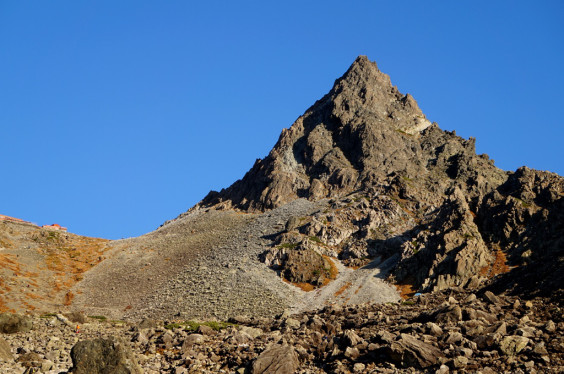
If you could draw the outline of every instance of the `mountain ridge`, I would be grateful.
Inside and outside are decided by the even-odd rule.
[[[352,266],[367,265],[362,259],[386,258],[401,251],[401,259],[391,278],[397,282],[411,284],[420,291],[438,290],[446,287],[471,285],[475,287],[498,275],[525,262],[509,250],[523,253],[532,249],[524,249],[492,232],[491,227],[503,226],[507,216],[493,223],[487,217],[512,197],[506,186],[519,180],[525,168],[507,172],[497,168],[486,154],[476,155],[474,138],[464,139],[428,121],[411,95],[401,93],[391,82],[390,78],[364,56],[359,56],[341,78],[336,80],[331,90],[313,105],[287,129],[282,130],[278,141],[268,156],[257,161],[244,177],[220,192],[213,191],[192,209],[231,209],[253,212],[264,212],[300,198],[316,201],[329,198],[333,205],[342,205],[343,199],[364,197],[371,205],[348,210],[357,215],[355,224],[350,225],[350,219],[342,220],[343,227],[329,226],[326,222],[334,222],[335,214],[319,214],[314,220],[279,235],[275,241],[280,247],[268,250],[263,256],[264,261],[287,276],[320,284],[324,279],[299,274],[299,262],[312,257],[311,253],[337,257]],[[561,177],[540,171],[529,171],[539,180],[552,180],[543,194],[559,196],[562,190]],[[382,226],[391,224],[402,229],[391,232],[371,234],[367,230],[382,231]],[[521,208],[538,198],[535,192],[525,195]],[[507,231],[531,230],[520,228],[524,220]],[[321,238],[319,246],[311,242],[308,237]],[[327,263],[319,260],[318,267],[328,267]],[[553,250],[559,246],[555,240]]]

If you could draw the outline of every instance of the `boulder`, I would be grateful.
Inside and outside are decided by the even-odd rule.
[[[383,350],[393,362],[409,367],[424,368],[438,364],[440,359],[445,357],[442,351],[433,345],[424,342],[411,335],[402,333],[399,338],[388,347]]]
[[[32,328],[32,323],[30,317],[17,314],[3,313],[0,316],[0,333],[10,334],[14,333],[23,332],[29,332]]]
[[[500,342],[499,347],[500,351],[504,354],[508,356],[513,356],[519,353],[528,345],[530,341],[528,338],[521,336],[517,336],[507,336]]]
[[[184,341],[182,347],[182,351],[185,351],[191,348],[193,345],[198,344],[202,344],[205,340],[203,335],[194,333],[194,334],[189,335]]]
[[[295,373],[298,367],[299,363],[297,354],[292,347],[286,344],[275,345],[268,348],[263,352],[259,356],[253,363],[251,373],[254,374],[291,374]]]
[[[14,358],[11,351],[11,348],[7,341],[1,338],[0,339],[0,361],[3,361],[10,362],[14,360]]]
[[[158,324],[155,320],[149,319],[144,319],[138,324],[137,328],[141,330],[144,329],[156,328],[158,325]]]
[[[462,311],[459,305],[455,305],[453,306],[448,306],[441,310],[437,311],[435,318],[435,322],[442,324],[455,323],[462,320]]]
[[[106,339],[102,338],[97,339],[81,341],[75,344],[71,351],[71,357],[73,365],[68,373],[81,374],[141,374],[142,372],[132,352],[123,341],[113,338]]]
[[[75,311],[65,314],[66,318],[70,321],[74,323],[78,323],[83,324],[87,322],[87,316],[82,312],[76,311]]]
[[[203,325],[203,324],[199,326],[198,325],[197,332],[198,333],[202,335],[206,335],[210,336],[212,335],[216,335],[216,331],[212,328],[206,325]]]
[[[19,356],[17,360],[20,364],[22,366],[26,368],[40,368],[42,365],[44,360],[42,356],[42,355],[39,354],[34,352],[29,352],[23,354]]]

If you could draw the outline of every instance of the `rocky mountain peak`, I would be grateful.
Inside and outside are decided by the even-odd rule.
[[[385,259],[396,262],[391,279],[419,291],[435,291],[454,286],[474,288],[508,271],[510,266],[521,266],[530,262],[542,267],[547,264],[546,253],[553,254],[561,247],[557,239],[545,241],[547,250],[519,245],[535,239],[543,229],[551,235],[562,230],[542,218],[558,214],[555,207],[563,201],[559,192],[562,178],[524,169],[512,174],[496,168],[488,156],[475,154],[475,139],[464,139],[429,122],[411,95],[404,95],[391,83],[390,78],[364,56],[359,56],[327,94],[312,106],[287,129],[283,130],[277,143],[266,158],[257,161],[243,179],[219,192],[212,192],[191,211],[212,207],[217,210],[236,209],[253,212],[274,209],[303,197],[324,207],[308,217],[297,217],[275,238],[275,246],[264,254],[263,261],[292,281],[320,285],[327,281],[328,258],[337,258],[350,266],[362,266]],[[558,282],[560,278],[541,280],[550,283]]]
[[[401,174],[408,178],[431,176],[430,169],[440,169],[441,174],[448,172],[455,177],[468,177],[468,173],[458,172],[459,166],[464,167],[463,159],[473,158],[476,166],[482,166],[480,173],[500,174],[488,158],[477,160],[474,151],[474,143],[443,131],[426,119],[413,97],[409,94],[403,95],[391,82],[389,76],[381,72],[375,63],[368,60],[366,56],[359,56],[343,76],[335,81],[333,88],[297,119],[291,127],[283,130],[277,143],[267,157],[257,161],[244,178],[221,192],[211,192],[198,206],[211,206],[261,211],[277,207],[297,198],[306,198],[313,201],[328,197],[339,197],[360,189],[368,189],[383,185],[389,185],[390,174]],[[497,174],[497,183],[502,181]]]
[[[330,101],[336,113],[343,119],[345,124],[356,116],[364,116],[386,122],[393,127],[404,131],[410,134],[414,134],[426,128],[431,124],[425,117],[414,98],[409,94],[403,95],[391,82],[390,77],[379,70],[376,63],[369,61],[366,56],[359,56],[353,63],[344,75],[336,81],[333,88],[324,99]]]

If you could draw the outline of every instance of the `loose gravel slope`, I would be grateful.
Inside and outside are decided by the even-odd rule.
[[[396,301],[399,297],[394,289],[378,278],[378,268],[354,270],[342,267],[340,277],[322,291],[322,296],[315,297],[315,293],[306,293],[282,280],[276,273],[259,261],[258,256],[272,244],[271,237],[283,230],[286,222],[290,217],[308,215],[324,207],[325,202],[312,203],[306,200],[299,199],[276,209],[260,214],[243,214],[232,211],[194,210],[168,223],[156,231],[138,238],[116,241],[106,260],[87,273],[83,281],[74,290],[77,295],[71,308],[114,318],[136,320],[146,318],[172,318],[225,319],[238,315],[273,316],[287,310],[300,311],[314,309],[331,303]],[[351,290],[365,289],[346,300],[336,294],[335,286],[352,281]]]

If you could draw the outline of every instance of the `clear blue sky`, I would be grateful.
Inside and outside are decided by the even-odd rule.
[[[143,234],[192,207],[212,189],[219,190],[243,176],[256,159],[266,156],[283,130],[332,87],[334,80],[344,73],[357,55],[363,54],[376,61],[403,93],[411,93],[430,120],[465,137],[476,136],[478,153],[488,153],[502,169],[513,170],[522,165],[564,174],[564,73],[564,1],[286,1],[280,2],[258,1],[0,1],[0,212],[42,224],[60,223],[76,233],[113,239]]]

